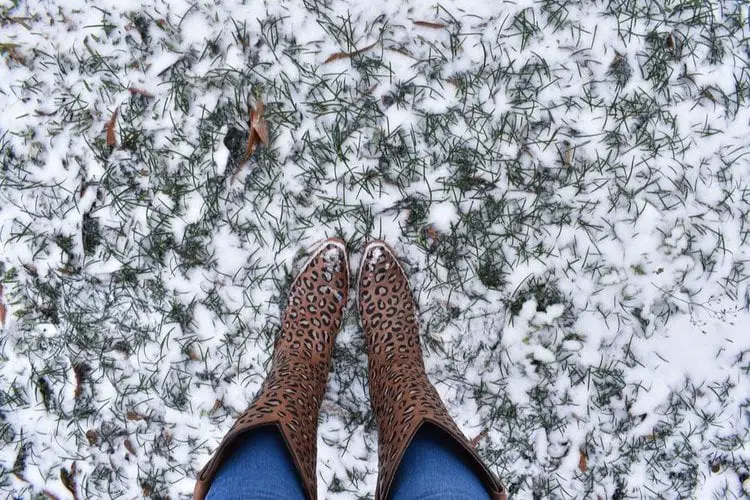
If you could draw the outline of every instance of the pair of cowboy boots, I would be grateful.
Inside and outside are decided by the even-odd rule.
[[[232,445],[245,433],[262,426],[276,425],[284,439],[308,498],[317,499],[316,472],[316,453],[318,416],[332,362],[335,337],[340,328],[348,296],[349,276],[348,259],[344,241],[333,238],[322,243],[293,282],[283,316],[281,335],[274,350],[272,367],[255,401],[235,423],[199,476],[194,492],[195,500],[203,500],[219,467],[232,451]],[[378,426],[379,470],[375,500],[386,500],[403,455],[418,430],[425,424],[432,425],[461,447],[493,500],[506,499],[504,487],[482,462],[475,450],[450,417],[435,389],[427,378],[420,345],[416,305],[405,272],[388,246],[378,240],[366,246],[358,277],[358,310],[368,349],[369,391]]]

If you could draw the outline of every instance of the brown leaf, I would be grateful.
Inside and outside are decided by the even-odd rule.
[[[212,408],[209,413],[212,414],[216,412],[218,410],[223,407],[223,404],[221,400],[220,399],[216,399],[214,404]]]
[[[563,141],[561,149],[561,157],[562,161],[565,166],[570,166],[572,163],[574,155],[574,147],[567,141]]]
[[[267,123],[264,117],[264,103],[258,100],[256,109],[250,113],[251,119],[250,124],[251,130],[254,130],[262,143],[266,145],[269,143],[269,136]]]
[[[431,245],[437,244],[440,238],[440,234],[436,227],[432,223],[424,228],[424,235],[425,237]]]
[[[141,421],[145,419],[146,417],[135,411],[131,411],[133,410],[127,412],[126,416],[127,420],[134,421]]]
[[[665,43],[667,47],[670,51],[674,51],[675,49],[675,40],[674,36],[672,33],[668,34],[666,38]]]
[[[146,482],[142,482],[141,485],[142,490],[144,497],[150,497],[153,490],[152,486],[148,483]]]
[[[83,385],[86,375],[89,371],[89,367],[84,363],[77,363],[73,365],[73,370],[75,381],[74,398],[78,399],[82,392]]]
[[[265,144],[269,144],[269,136],[267,123],[264,117],[264,103],[259,99],[255,108],[249,105],[249,130],[245,158],[238,165],[233,175],[233,180],[242,169],[251,157],[259,143]]]
[[[95,429],[91,429],[86,432],[86,437],[89,443],[89,445],[93,445],[97,443],[98,441],[98,433]]]
[[[587,459],[587,455],[582,451],[580,451],[578,467],[580,471],[585,473],[588,469]]]
[[[4,327],[7,313],[7,311],[6,307],[3,302],[3,286],[0,282],[0,327]]]
[[[74,461],[69,472],[64,468],[60,468],[60,478],[64,486],[72,493],[74,500],[78,499],[76,479],[75,480],[76,470],[76,464]]]
[[[146,90],[144,89],[139,88],[135,87],[131,87],[127,90],[133,95],[138,95],[146,97],[154,97],[154,95]]]
[[[193,344],[191,344],[187,349],[187,354],[190,360],[195,361],[200,361],[201,357],[199,353]]]
[[[115,109],[114,113],[106,125],[106,142],[107,146],[114,146],[116,142],[116,138],[115,131],[116,121],[118,114],[119,110]]]
[[[125,439],[124,443],[125,449],[133,455],[137,455],[137,454],[134,447],[132,443],[129,439]]]
[[[323,64],[328,63],[339,59],[348,58],[358,55],[367,51],[371,49],[377,45],[377,42],[372,44],[365,47],[361,49],[356,50],[352,52],[338,52],[333,54],[326,59]]]
[[[485,438],[488,434],[488,430],[486,429],[482,431],[470,441],[470,445],[474,448],[476,448],[481,440]]]
[[[443,29],[448,27],[448,25],[443,23],[439,23],[426,21],[412,21],[415,25],[429,28],[438,29]]]

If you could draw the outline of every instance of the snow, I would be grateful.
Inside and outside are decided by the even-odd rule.
[[[477,448],[509,486],[514,498],[612,498],[618,495],[738,498],[750,494],[747,405],[750,388],[749,236],[750,112],[745,102],[748,26],[742,5],[729,1],[680,9],[654,3],[631,6],[543,2],[346,2],[166,2],[0,2],[0,298],[7,311],[0,347],[0,492],[20,499],[47,492],[72,499],[59,474],[77,464],[78,497],[189,496],[196,473],[263,383],[291,276],[316,242],[332,237],[347,239],[353,272],[367,242],[384,238],[401,258],[419,303],[426,367],[451,413],[470,438],[483,435]],[[348,499],[374,492],[377,452],[366,382],[366,356],[355,313],[350,312],[337,340],[335,364],[319,420],[319,497]],[[263,99],[271,139],[233,176],[246,147],[247,105]],[[105,127],[116,111],[116,146],[105,145]],[[373,45],[364,54],[323,63],[331,55]],[[618,84],[614,61],[631,67],[629,78]],[[415,25],[414,21],[444,23],[444,29]],[[149,418],[128,419],[133,409]]]

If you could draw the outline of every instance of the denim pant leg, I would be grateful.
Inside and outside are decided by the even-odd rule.
[[[220,467],[212,482],[206,500],[303,500],[305,495],[299,475],[281,434],[275,426],[268,426],[252,430],[238,443],[233,452]]]
[[[469,464],[465,451],[455,443],[444,433],[431,425],[427,424],[420,428],[407,449],[397,471],[391,490],[390,500],[489,500],[489,493],[478,475]]]

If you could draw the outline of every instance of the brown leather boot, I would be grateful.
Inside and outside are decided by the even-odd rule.
[[[410,290],[407,276],[389,247],[383,241],[376,241],[366,246],[359,272],[358,306],[362,326],[368,347],[369,383],[370,395],[378,426],[379,471],[375,499],[381,500],[387,499],[397,469],[408,446],[421,426],[431,424],[446,434],[446,439],[452,439],[466,452],[466,456],[486,486],[489,496],[494,500],[506,499],[505,488],[483,463],[476,451],[451,418],[435,389],[427,378],[420,344],[416,305]]]
[[[220,465],[232,453],[232,446],[244,433],[262,426],[277,426],[288,448],[308,497],[314,500],[317,496],[316,469],[316,451],[318,415],[331,365],[335,338],[340,328],[347,299],[349,279],[348,261],[344,242],[338,239],[324,241],[312,254],[308,262],[292,284],[283,316],[281,333],[274,350],[272,367],[254,402],[237,421],[222,441],[213,456],[200,473],[194,489],[194,499],[201,500],[206,496],[214,476]]]

